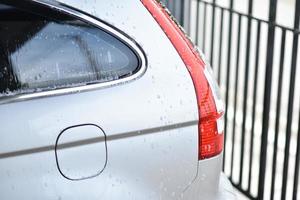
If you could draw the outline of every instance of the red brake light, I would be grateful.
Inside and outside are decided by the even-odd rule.
[[[218,109],[217,97],[215,89],[216,89],[208,69],[209,68],[201,58],[198,52],[193,45],[168,14],[156,0],[141,0],[144,5],[161,27],[179,54],[181,58],[187,67],[193,81],[194,87],[195,87],[198,104],[199,120],[199,143],[198,158],[199,160],[208,158],[217,155],[222,152],[223,146],[223,130],[219,124],[222,119],[223,114],[223,110]]]

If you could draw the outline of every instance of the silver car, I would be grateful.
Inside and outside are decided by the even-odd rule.
[[[156,0],[62,0],[58,1],[40,0],[1,0],[0,6],[0,200],[54,200],[73,199],[104,200],[185,199],[189,200],[234,199],[234,194],[230,183],[221,172],[223,141],[223,119],[224,107],[209,66],[199,51],[195,48],[161,5]]]

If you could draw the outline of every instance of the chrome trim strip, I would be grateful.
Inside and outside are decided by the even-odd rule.
[[[78,11],[62,5],[57,2],[51,2],[43,0],[33,0],[31,1],[40,4],[46,6],[52,9],[56,9],[58,11],[71,15],[80,19],[113,35],[129,46],[133,50],[134,50],[137,55],[139,59],[140,64],[140,68],[137,72],[132,75],[116,80],[98,83],[93,83],[89,85],[75,86],[68,88],[63,88],[46,91],[37,92],[25,94],[18,94],[10,96],[6,96],[0,97],[0,105],[15,102],[23,101],[33,99],[46,97],[55,96],[66,94],[70,94],[82,92],[99,89],[105,88],[122,84],[130,82],[135,80],[141,77],[145,72],[147,68],[146,64],[147,62],[145,54],[135,41],[119,31],[103,22]]]
[[[119,133],[118,134],[106,135],[102,137],[96,137],[82,140],[76,141],[60,144],[60,145],[56,147],[59,149],[65,149],[70,148],[97,143],[102,142],[109,141],[121,140],[123,139],[153,134],[164,131],[173,130],[193,126],[198,126],[198,120],[194,121],[189,121],[180,123],[161,126],[159,127],[143,129],[138,131],[134,131]],[[32,154],[45,152],[55,150],[55,145],[47,145],[49,146],[34,147],[34,148],[18,150],[16,151],[6,152],[0,153],[0,159],[2,159],[20,156],[28,155]]]

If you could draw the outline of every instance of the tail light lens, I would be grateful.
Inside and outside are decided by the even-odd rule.
[[[198,159],[200,160],[212,157],[222,152],[223,148],[223,116],[224,110],[223,103],[220,97],[219,90],[213,76],[210,68],[201,57],[198,50],[193,45],[180,28],[171,18],[164,8],[155,0],[141,0],[144,5],[161,27],[179,54],[181,58],[187,67],[193,81],[197,97],[199,118],[199,142]]]
[[[224,105],[220,95],[218,86],[214,78],[213,79],[213,74],[211,68],[207,64],[204,70],[204,74],[208,83],[208,88],[206,89],[211,91],[211,95],[213,98],[213,100],[209,99],[204,102],[208,103],[215,105],[207,106],[209,108],[205,110],[205,105],[203,104],[200,109],[200,115],[199,130],[200,138],[199,145],[201,148],[199,158],[202,159],[208,158],[218,154],[222,151],[223,147],[223,141],[224,129],[223,125],[224,120],[223,116],[224,112]],[[206,117],[203,116],[204,113],[208,113]],[[205,96],[202,97],[205,98]]]

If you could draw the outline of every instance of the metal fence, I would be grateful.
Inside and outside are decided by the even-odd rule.
[[[168,8],[180,24],[184,27],[186,31],[189,31],[190,27],[190,15],[191,1],[189,0],[162,0],[161,2]]]
[[[237,189],[250,199],[300,199],[298,192],[299,187],[300,131],[300,119],[299,115],[300,101],[300,70],[298,58],[300,55],[298,46],[299,40],[300,0],[296,0],[290,11],[294,14],[293,20],[295,24],[291,27],[277,23],[276,16],[281,7],[277,6],[277,0],[270,0],[268,6],[268,18],[264,19],[254,16],[254,0],[235,1],[229,0],[229,6],[220,5],[216,0],[190,0],[187,8],[176,10],[174,6],[175,0],[164,1],[164,2],[187,29],[193,41],[200,47],[212,64],[215,74],[222,91],[226,105],[225,126],[225,141],[223,170]],[[247,4],[247,12],[242,12],[234,8],[234,4],[242,2]],[[187,16],[185,12],[190,12]]]

